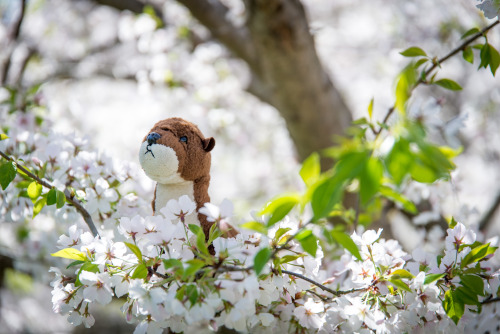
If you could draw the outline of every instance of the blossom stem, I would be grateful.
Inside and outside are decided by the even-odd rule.
[[[98,236],[99,234],[91,217],[88,211],[83,207],[79,201],[72,196],[70,191],[67,188],[63,191],[67,202],[74,206],[76,210],[80,213],[86,223],[94,236]],[[37,182],[39,184],[49,189],[56,189],[53,185],[46,181],[40,178],[36,175],[20,164],[12,158],[5,154],[4,152],[0,151],[0,156],[7,160],[15,163],[18,169],[22,171],[26,175]]]

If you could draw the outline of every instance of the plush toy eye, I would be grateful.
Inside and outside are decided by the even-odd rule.
[[[188,139],[186,136],[182,136],[181,138],[180,136],[180,142],[184,142],[187,143]]]

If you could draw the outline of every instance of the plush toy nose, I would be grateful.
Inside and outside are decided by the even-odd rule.
[[[153,132],[149,134],[148,134],[147,138],[148,144],[149,145],[155,144],[157,140],[161,137],[158,133]]]

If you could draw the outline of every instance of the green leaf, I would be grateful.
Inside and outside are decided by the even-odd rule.
[[[369,124],[368,120],[364,117],[357,119],[352,122],[352,125],[360,126],[363,125],[367,125]]]
[[[472,64],[474,60],[474,56],[473,51],[471,47],[466,47],[463,51],[462,53],[463,59]]]
[[[457,324],[463,315],[465,306],[463,302],[457,296],[452,290],[445,291],[445,298],[443,302],[443,307],[448,316]]]
[[[132,279],[144,279],[146,278],[148,274],[148,270],[145,264],[143,263],[139,263],[133,272],[131,276]]]
[[[489,63],[490,69],[493,75],[494,77],[496,72],[500,64],[500,55],[499,53],[493,46],[489,45],[490,58],[490,62]]]
[[[300,199],[298,195],[292,194],[294,195],[287,195],[279,197],[268,203],[267,205],[261,212],[262,215],[267,214],[271,214],[271,215],[267,223],[268,228],[272,226],[281,220],[293,209]]]
[[[183,265],[181,261],[177,259],[172,259],[172,258],[170,259],[163,259],[163,262],[165,269],[173,268],[176,269],[183,268]]]
[[[280,260],[280,262],[281,264],[291,262],[297,260],[299,258],[303,257],[303,255],[284,255]]]
[[[406,111],[406,103],[411,95],[411,91],[416,81],[417,75],[413,64],[410,64],[402,71],[398,78],[396,86],[396,98],[395,107],[400,113],[404,114]]]
[[[208,244],[212,244],[214,240],[222,236],[222,233],[218,227],[217,224],[212,224],[212,225],[209,230],[209,238],[207,242]]]
[[[425,51],[418,47],[411,47],[399,53],[402,55],[406,57],[416,57],[420,56],[427,57],[427,55]]]
[[[381,186],[379,192],[380,190],[381,196],[382,195],[387,198],[402,205],[403,209],[408,212],[412,214],[416,214],[419,212],[418,211],[415,205],[408,199],[401,194],[397,192],[391,188],[387,186]]]
[[[488,249],[490,248],[489,243],[488,244],[484,244],[474,248],[464,257],[461,263],[461,268],[463,269],[464,268],[468,265],[472,263],[477,262],[484,258],[484,257],[488,255]]]
[[[206,255],[210,256],[208,249],[208,246],[207,246],[205,234],[201,231],[202,232],[197,234],[196,243],[197,249],[202,253]]]
[[[14,180],[17,173],[17,169],[15,163],[11,161],[8,161],[0,166],[0,184],[3,190],[5,190],[12,181]]]
[[[58,193],[57,195],[57,190],[56,188],[51,188],[47,194],[47,205],[52,205],[57,203],[57,199]]]
[[[64,193],[62,191],[58,190],[57,191],[57,197],[56,208],[60,209],[61,208],[63,207],[66,201],[66,197]]]
[[[486,43],[481,47],[480,52],[480,60],[481,60],[480,64],[478,68],[484,67],[485,68],[489,65],[490,61],[490,57],[491,57],[489,45],[490,44]]]
[[[82,252],[76,249],[72,248],[66,248],[54,253],[51,253],[51,256],[56,257],[60,257],[65,258],[82,261],[87,261],[87,259],[86,255]]]
[[[404,269],[398,269],[393,272],[392,271],[391,277],[394,278],[398,278],[396,277],[408,279],[413,279],[414,277],[411,273]]]
[[[426,285],[438,280],[442,279],[447,274],[427,274],[424,280],[424,285]]]
[[[189,301],[190,301],[191,305],[193,305],[197,302],[199,295],[196,285],[192,284],[191,284],[187,286],[186,293],[187,296]]]
[[[498,51],[491,45],[489,43],[485,43],[480,49],[480,56],[481,62],[479,66],[479,68],[483,67],[485,68],[489,66],[494,77],[496,72],[496,71],[500,64],[500,55]]]
[[[313,184],[317,180],[319,176],[321,171],[320,162],[320,158],[318,153],[315,152],[309,156],[303,163],[299,173],[301,177],[305,184],[309,186]]]
[[[350,152],[342,156],[335,166],[333,176],[321,181],[312,194],[311,203],[314,215],[314,222],[329,215],[333,208],[341,199],[344,185],[349,181],[356,177],[364,170],[366,163],[369,158],[369,154],[365,151],[359,152]]]
[[[205,266],[205,262],[199,259],[193,259],[186,262],[190,265],[184,270],[182,277],[183,280],[185,280],[192,276]]]
[[[449,228],[451,228],[452,229],[456,227],[457,223],[457,222],[454,217],[451,217],[451,219],[449,223],[448,222]]]
[[[254,260],[254,269],[257,275],[259,275],[268,261],[269,261],[271,254],[271,249],[267,247],[262,249],[255,255]]]
[[[291,228],[279,228],[275,234],[274,239],[272,240],[278,241],[281,237],[282,236],[287,233],[287,232],[291,230]]]
[[[0,133],[0,141],[3,140],[10,138],[6,135],[2,133]]]
[[[80,269],[80,273],[82,271],[86,271],[95,273],[99,272],[99,268],[97,264],[92,263],[88,261],[84,263]]]
[[[439,175],[432,169],[428,166],[424,164],[420,161],[416,161],[410,170],[410,173],[413,179],[418,182],[423,183],[432,183],[439,179]]]
[[[132,252],[137,258],[140,261],[138,262],[143,262],[142,254],[139,248],[134,244],[126,242],[123,243],[132,251]]]
[[[430,60],[427,58],[422,58],[420,59],[415,63],[414,68],[417,69],[422,65]],[[425,74],[425,70],[423,73]]]
[[[33,210],[33,218],[37,216],[41,211],[46,204],[46,199],[45,197],[41,197],[34,205]]]
[[[38,182],[34,181],[30,183],[27,189],[27,193],[30,199],[35,200],[41,195],[42,191],[42,185],[37,183]]]
[[[251,230],[255,231],[264,235],[267,235],[267,227],[263,224],[259,222],[253,221],[252,222],[248,222],[241,225],[239,226],[242,228]]]
[[[473,292],[477,295],[485,296],[484,295],[484,282],[482,278],[476,275],[461,275],[460,277],[462,285]]]
[[[87,261],[78,260],[76,260],[72,262],[65,268],[68,269],[71,267],[79,265],[84,263]]]
[[[446,89],[455,91],[462,90],[462,88],[459,84],[452,80],[448,79],[441,79],[439,80],[434,82],[434,84],[436,84]]]
[[[339,231],[332,230],[330,233],[331,237],[344,248],[360,261],[362,261],[362,259],[357,246],[351,238],[350,236],[343,232]]]
[[[479,305],[479,302],[477,294],[475,294],[472,290],[462,287],[458,287],[454,292],[455,295],[460,302],[467,305]]]
[[[474,34],[476,34],[480,31],[479,30],[478,28],[472,28],[470,29],[461,36],[461,39],[465,39],[465,38],[470,36]]]
[[[177,290],[176,295],[176,299],[177,299],[182,302],[184,298],[185,293],[187,288],[187,285],[183,285]]]
[[[405,138],[401,138],[394,142],[392,149],[385,160],[385,162],[388,171],[397,185],[401,184],[405,177],[409,172],[411,167],[413,164],[415,159],[410,149],[410,143]]]
[[[195,235],[200,235],[198,234],[203,233],[203,231],[201,227],[197,225],[193,224],[189,224],[188,227],[191,232]]]
[[[402,290],[404,290],[408,292],[412,292],[412,291],[407,284],[400,279],[396,278],[390,278],[388,281],[398,288]]]
[[[56,204],[56,207],[59,209],[63,207],[66,200],[66,197],[63,192],[55,188],[51,188],[47,194],[47,205],[51,205]]]
[[[322,181],[314,190],[311,197],[311,205],[313,210],[314,216],[314,222],[322,218],[327,216],[332,210],[335,205],[340,201],[342,194],[342,190],[343,182],[339,181],[336,178],[332,177]]]
[[[374,157],[370,157],[367,162],[364,168],[359,177],[360,185],[360,192],[361,204],[366,205],[380,189],[381,182],[383,175],[383,166],[379,159]]]
[[[317,239],[315,235],[313,234],[311,230],[304,230],[298,234],[297,235],[295,239],[299,242],[304,250],[312,256],[315,257],[318,248]]]
[[[374,98],[372,98],[369,104],[368,109],[368,113],[370,121],[372,120],[373,114]]]

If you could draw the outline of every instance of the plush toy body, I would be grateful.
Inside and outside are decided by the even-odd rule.
[[[211,151],[216,143],[213,137],[205,138],[199,129],[193,124],[180,118],[170,118],[157,122],[144,139],[139,152],[140,163],[146,174],[157,183],[152,204],[154,213],[157,214],[159,210],[165,206],[170,199],[178,200],[183,194],[188,196],[197,204],[197,211],[206,203],[211,201],[208,192],[210,179]],[[200,225],[207,236],[212,223],[208,222],[205,215],[188,215],[186,223]]]

